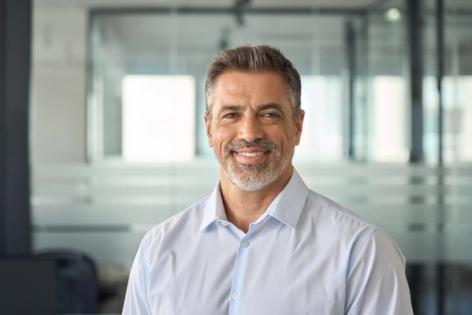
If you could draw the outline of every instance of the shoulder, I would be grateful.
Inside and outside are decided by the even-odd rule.
[[[181,238],[186,236],[191,237],[191,235],[199,229],[205,208],[211,195],[209,194],[178,213],[155,225],[147,231],[142,240],[141,246],[148,247],[153,247],[165,241],[177,240],[177,238]]]
[[[330,199],[316,192],[309,190],[306,207],[306,215],[308,219],[316,220],[318,228],[321,226],[325,226],[330,229],[341,230],[354,233],[363,231],[366,236],[375,232],[378,228],[378,227],[368,222],[350,210]]]
[[[368,251],[378,254],[387,253],[387,256],[397,256],[400,260],[404,260],[403,254],[390,236],[383,230],[377,226],[365,220],[352,211],[342,206],[328,198],[316,192],[309,191],[307,205],[308,218],[313,221],[318,231],[326,232],[329,238],[333,240],[337,240],[349,246],[351,258],[355,258],[363,252]],[[329,237],[336,234],[335,238]]]

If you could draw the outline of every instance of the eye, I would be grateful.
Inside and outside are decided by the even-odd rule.
[[[238,113],[234,112],[228,112],[230,113],[225,113],[222,117],[222,119],[234,119],[238,117]]]
[[[280,118],[280,114],[277,112],[264,112],[260,114],[262,115],[261,116],[265,118]]]

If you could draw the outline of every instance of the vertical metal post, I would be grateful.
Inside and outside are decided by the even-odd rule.
[[[444,114],[443,101],[443,86],[445,49],[444,48],[444,4],[443,0],[435,0],[436,12],[436,46],[437,84],[438,108],[437,128],[438,130],[438,149],[437,153],[438,157],[438,194],[437,203],[438,207],[437,220],[438,220],[437,231],[439,236],[438,251],[439,260],[436,272],[437,290],[436,294],[437,308],[437,314],[441,315],[445,314],[445,304],[446,286],[445,277],[446,267],[445,263],[442,259],[445,251],[445,239],[446,235],[444,232],[445,219],[444,196],[443,151],[443,118]]]
[[[411,107],[411,125],[410,162],[415,163],[424,161],[423,142],[423,95],[422,91],[423,71],[423,35],[422,10],[422,0],[406,0],[408,11],[407,31],[408,45],[409,77],[410,81],[409,91]]]
[[[5,0],[0,2],[0,256],[23,254],[28,254],[31,250],[30,208],[29,155],[29,89],[31,42],[31,0]]]
[[[347,151],[349,159],[354,159],[360,161],[365,161],[368,157],[368,148],[369,144],[368,137],[368,126],[369,122],[368,101],[369,51],[369,47],[368,43],[369,37],[369,26],[368,15],[364,15],[355,17],[359,19],[349,21],[345,28],[345,36],[348,72],[348,94],[349,118]]]
[[[368,14],[362,17],[356,39],[356,47],[359,53],[358,52],[356,63],[357,80],[355,86],[356,93],[359,93],[355,100],[356,107],[355,110],[360,111],[360,115],[355,117],[356,120],[359,116],[363,118],[362,125],[360,127],[360,122],[356,121],[356,128],[355,132],[359,134],[358,130],[362,130],[362,155],[357,149],[356,156],[357,158],[364,161],[368,160],[369,156],[369,123],[370,119],[369,114],[369,90],[371,89],[370,82],[370,78],[369,43],[369,29],[370,27]]]
[[[441,165],[443,164],[443,119],[444,114],[443,101],[443,88],[444,66],[445,51],[444,44],[444,9],[443,0],[436,0],[436,54],[437,76],[438,107],[438,118],[437,122],[438,134],[438,164]]]
[[[6,99],[6,92],[5,88],[6,80],[5,70],[6,46],[6,1],[0,1],[0,256],[4,255],[6,251],[6,228],[5,223],[6,211],[5,207],[6,199],[6,166],[5,168],[6,160],[6,153],[5,155],[6,147],[6,107],[5,103]]]
[[[345,36],[345,50],[347,66],[348,97],[348,119],[347,152],[348,158],[352,161],[355,157],[355,88],[354,86],[356,78],[356,56],[355,33],[353,21],[346,21],[344,30]]]

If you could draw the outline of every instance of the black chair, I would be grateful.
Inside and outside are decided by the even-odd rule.
[[[96,266],[93,260],[85,254],[72,250],[50,250],[52,251],[43,252],[37,255],[40,258],[53,259],[56,263],[56,282],[57,314],[90,313],[98,313],[98,304],[99,286],[97,277]]]

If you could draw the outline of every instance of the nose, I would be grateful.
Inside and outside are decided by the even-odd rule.
[[[242,120],[239,131],[239,138],[247,141],[248,142],[252,142],[256,140],[257,139],[263,138],[263,129],[260,122],[257,118],[251,115],[248,115]]]

